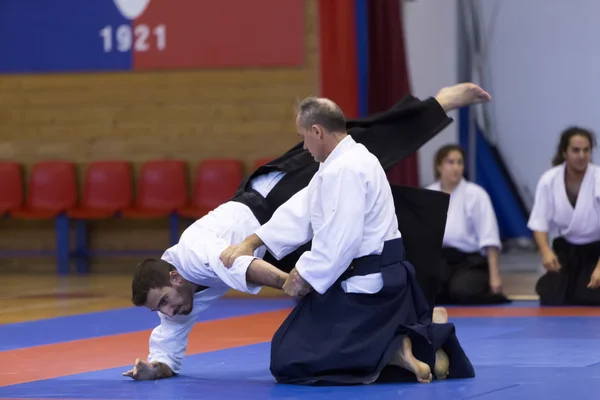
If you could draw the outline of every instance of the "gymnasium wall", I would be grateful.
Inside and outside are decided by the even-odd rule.
[[[600,52],[596,51],[596,39],[600,34],[600,29],[595,22],[595,16],[600,15],[600,3],[593,0],[578,0],[576,6],[568,0],[530,0],[525,2],[518,0],[481,0],[476,2],[480,10],[479,20],[484,30],[483,46],[487,55],[484,59],[485,87],[493,96],[490,106],[492,127],[491,140],[496,143],[527,207],[531,207],[537,182],[542,173],[551,166],[551,159],[555,151],[560,132],[570,125],[581,125],[600,133],[600,114],[596,111],[598,80],[595,68],[600,60]],[[413,91],[417,96],[427,96],[438,88],[458,81],[465,66],[460,64],[461,31],[456,0],[440,2],[400,0],[404,7],[404,17],[410,77]],[[454,123],[419,151],[420,183],[425,186],[433,180],[432,157],[438,147],[446,143],[458,140],[458,115],[453,113]],[[600,163],[599,152],[595,151],[593,160]]]
[[[457,0],[431,1],[411,1],[399,0],[404,8],[404,25],[409,75],[412,92],[416,97],[424,98],[435,95],[441,87],[453,85],[458,82],[459,65],[458,54],[458,19]],[[433,158],[438,148],[448,143],[456,143],[458,139],[458,113],[454,111],[449,114],[455,121],[427,144],[422,147],[418,154],[419,168],[419,180],[421,186],[426,186],[434,181]]]
[[[493,139],[498,145],[509,170],[521,190],[527,206],[531,206],[537,182],[541,174],[551,166],[551,161],[561,131],[572,124],[579,125],[600,132],[600,115],[597,109],[600,81],[597,70],[600,57],[597,44],[600,33],[597,17],[600,13],[600,2],[593,0],[555,0],[551,1],[537,0],[480,0],[481,20],[486,34],[484,44],[487,48],[486,70],[490,91],[494,97],[491,107],[493,119]],[[596,151],[594,158],[596,163],[600,160]]]
[[[28,169],[34,162],[50,159],[64,159],[83,164],[92,160],[111,159],[129,159],[137,167],[146,160],[154,158],[177,158],[185,160],[191,168],[204,158],[217,157],[241,158],[249,169],[256,158],[280,154],[298,141],[293,122],[293,101],[318,92],[317,21],[317,0],[306,0],[304,17],[306,62],[302,67],[270,68],[181,70],[129,72],[36,74],[32,75],[0,75],[0,159],[20,160]],[[90,232],[90,246],[105,249],[165,249],[168,245],[167,221],[148,222],[111,220],[93,223]],[[54,231],[52,222],[43,222],[3,220],[0,230],[0,249],[54,249]],[[13,258],[0,258],[0,268],[4,271],[55,271],[55,261],[51,258]],[[139,256],[127,260],[106,258],[92,263],[92,271],[113,271],[131,267],[131,260],[139,260]]]

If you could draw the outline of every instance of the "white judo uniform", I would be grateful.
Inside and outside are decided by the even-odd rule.
[[[312,249],[304,253],[296,264],[296,270],[318,292],[322,294],[337,280],[348,267],[353,259],[372,254],[381,254],[385,241],[401,237],[389,182],[378,160],[362,145],[358,144],[348,135],[341,141],[310,182],[307,188],[299,192],[274,212],[272,219],[255,232],[275,257],[280,259],[312,239]],[[357,293],[377,293],[383,285],[381,273],[351,277],[341,283],[345,291]]]
[[[490,278],[489,267],[485,247],[496,247],[499,251],[502,247],[497,220],[490,197],[486,191],[479,185],[463,178],[451,193],[443,242],[440,285],[437,295],[437,302],[451,304],[455,303],[478,304],[500,303],[509,301],[504,295],[491,293],[489,283]],[[427,189],[441,191],[441,181],[429,185]]]
[[[543,174],[537,184],[535,198],[527,226],[533,231],[546,232],[552,241],[552,247],[562,268],[557,272],[548,272],[537,281],[536,289],[542,304],[553,305],[573,304],[584,305],[600,305],[600,290],[586,288],[592,273],[600,258],[600,167],[592,163],[588,164],[574,207],[568,199],[565,182],[565,164],[564,163],[550,169]]]
[[[497,219],[488,193],[480,186],[463,178],[451,194],[443,242],[443,246],[455,248],[464,253],[483,252],[484,248],[490,246],[501,249],[502,245],[500,239]],[[426,189],[441,191],[441,183],[438,181],[430,185]]]
[[[551,238],[561,237],[570,243],[580,245],[600,241],[600,167],[590,163],[583,178],[575,207],[572,206],[567,196],[565,181],[565,164],[558,165],[545,172],[539,179],[536,189],[534,204],[531,211],[527,227],[533,231],[547,232]]]
[[[188,315],[178,315],[171,317],[159,312],[160,324],[151,333],[149,344],[149,362],[156,361],[166,364],[174,373],[179,373],[187,347],[188,337],[198,315],[232,288],[242,292],[257,294],[262,287],[246,282],[246,272],[254,257],[245,256],[239,257],[231,268],[225,268],[220,259],[221,252],[229,246],[240,242],[259,228],[260,224],[248,206],[230,200],[195,222],[182,233],[179,243],[166,250],[161,259],[173,264],[184,279],[209,288],[195,294],[193,300],[193,311]],[[254,178],[251,187],[265,197],[283,176],[284,172],[274,172]],[[266,250],[264,246],[255,251],[255,257],[263,258]]]

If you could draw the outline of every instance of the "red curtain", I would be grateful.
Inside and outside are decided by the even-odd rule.
[[[321,96],[330,98],[340,106],[347,118],[357,118],[359,113],[358,90],[358,82],[357,77],[358,73],[356,39],[356,19],[354,2],[349,0],[319,0],[319,32],[320,78]]]
[[[405,52],[402,7],[399,0],[374,0],[368,1],[369,51],[369,81],[368,110],[370,115],[388,109],[404,96],[410,92],[408,72]],[[419,186],[418,171],[418,162],[417,153],[395,165],[388,173],[388,178],[391,184],[414,186]]]

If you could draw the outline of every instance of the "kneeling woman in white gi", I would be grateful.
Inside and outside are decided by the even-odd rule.
[[[440,271],[441,277],[436,300],[437,304],[481,304],[500,303],[510,301],[501,293],[502,282],[498,267],[498,253],[501,248],[496,217],[489,195],[481,186],[463,179],[465,154],[460,146],[452,144],[441,147],[435,155],[434,168],[437,181],[428,187],[428,189],[442,191],[451,195],[443,241],[442,260]]]
[[[553,167],[542,175],[537,185],[535,199],[528,225],[532,231],[541,254],[543,264],[547,271],[537,282],[536,291],[540,297],[540,303],[544,305],[600,305],[600,168],[590,162],[592,148],[595,144],[593,132],[577,127],[571,127],[561,134],[556,154],[553,160]],[[550,248],[548,238],[549,233],[555,237]]]

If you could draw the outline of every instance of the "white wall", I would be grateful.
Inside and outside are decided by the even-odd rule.
[[[404,21],[406,48],[412,94],[420,98],[434,96],[441,87],[452,85],[458,83],[458,50],[457,39],[458,33],[457,0],[426,0],[408,1],[400,0],[404,8]],[[423,187],[433,182],[433,157],[438,148],[445,144],[458,142],[458,113],[449,114],[456,121],[448,127],[419,151],[419,165],[420,183]]]
[[[510,171],[521,189],[533,195],[539,176],[550,166],[560,131],[572,124],[581,125],[600,132],[600,113],[598,108],[600,88],[600,25],[597,20],[600,15],[600,0],[480,0],[488,48],[488,75],[489,89],[493,97],[491,108],[495,122],[495,138]],[[527,205],[531,205],[531,197],[525,197]]]

